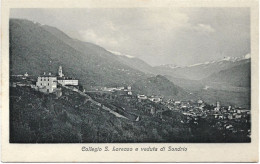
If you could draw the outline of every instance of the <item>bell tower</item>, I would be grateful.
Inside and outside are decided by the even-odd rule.
[[[59,66],[58,75],[59,77],[63,77],[62,68],[62,66]]]

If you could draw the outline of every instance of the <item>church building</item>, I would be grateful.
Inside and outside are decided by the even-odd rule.
[[[67,77],[66,78],[62,72],[62,68],[63,67],[59,66],[58,75],[57,79],[59,84],[61,84],[63,86],[71,85],[76,86],[78,85],[78,80],[76,79],[71,78]]]
[[[62,68],[60,65],[58,72],[58,76],[51,75],[51,73],[50,72],[47,76],[45,73],[37,78],[36,87],[39,91],[46,93],[52,93],[56,91],[57,89],[57,85],[59,84],[63,86],[78,86],[78,80],[71,78],[67,77],[66,78],[62,72]]]

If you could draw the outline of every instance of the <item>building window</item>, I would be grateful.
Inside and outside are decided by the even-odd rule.
[[[49,82],[48,85],[49,87]]]

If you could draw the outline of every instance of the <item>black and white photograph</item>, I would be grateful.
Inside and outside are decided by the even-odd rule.
[[[259,162],[259,0],[232,0],[228,1],[210,0],[97,0],[21,0],[1,0],[1,86],[0,91],[1,125],[1,162],[60,162],[110,162],[114,163],[131,162],[186,162]]]
[[[10,8],[9,28],[9,143],[16,143],[188,143],[251,143],[251,58],[250,25],[250,8],[246,7],[231,8],[227,7],[193,7],[189,8],[181,7],[172,8],[162,7],[149,7],[145,8]]]

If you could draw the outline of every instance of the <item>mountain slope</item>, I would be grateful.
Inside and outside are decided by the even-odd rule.
[[[10,88],[10,93],[12,96],[10,98],[10,121],[10,142],[13,143],[133,143],[156,142],[167,142],[195,141],[200,139],[190,135],[189,126],[181,124],[180,121],[184,117],[181,113],[173,111],[168,111],[163,114],[164,121],[138,111],[132,111],[137,112],[142,119],[137,122],[121,118],[119,118],[96,105],[80,94],[63,88],[63,93],[66,93],[68,100],[61,97],[58,100],[54,94],[47,95],[39,93],[28,87],[16,87],[14,88]],[[162,132],[164,128],[168,132]],[[173,133],[172,128],[176,129]],[[150,133],[156,130],[156,133]],[[180,134],[186,134],[184,137]],[[16,100],[19,96],[19,101]],[[166,128],[170,126],[171,128]]]
[[[191,91],[195,91],[200,90],[204,88],[204,85],[202,81],[198,80],[193,80],[181,78],[177,78],[172,76],[165,75],[165,77],[175,84],[187,90]]]
[[[57,28],[45,25],[41,27],[43,27],[46,31],[48,31],[64,42],[81,52],[83,53],[88,53],[88,55],[90,55],[94,54],[105,60],[106,60],[109,58],[119,62],[132,68],[146,73],[151,73],[153,68],[142,60],[134,57],[129,57],[126,55],[122,55],[120,52],[120,56],[118,52],[117,52],[105,50],[105,49],[99,46],[95,45],[91,43],[86,42],[82,42],[78,40],[75,39],[73,40],[70,38],[65,34],[59,30]],[[86,52],[86,47],[88,51]],[[94,57],[96,56],[91,56]]]
[[[250,63],[245,63],[225,70],[223,70],[217,73],[215,73],[204,79],[204,81],[210,82],[221,83],[227,83],[233,86],[240,87],[250,87],[250,80],[251,74],[250,67]]]
[[[117,60],[126,65],[132,68],[143,72],[149,74],[154,74],[155,72],[154,73],[154,68],[142,60],[134,57],[135,58],[130,58],[126,56],[117,56]]]
[[[200,63],[189,66],[183,67],[172,67],[168,65],[158,66],[154,68],[158,71],[156,72],[159,73],[163,75],[167,75],[175,77],[193,80],[200,80],[205,78],[211,75],[211,74],[219,72],[219,71],[227,69],[235,66],[240,65],[244,63],[249,63],[250,61],[250,59],[241,59],[231,60],[229,57],[228,59],[224,59],[219,61],[213,61],[204,63]]]
[[[132,88],[134,93],[139,94],[144,94],[150,96],[154,95],[166,97],[165,98],[184,98],[190,97],[188,93],[181,88],[177,86],[170,81],[165,77],[160,75],[158,75],[154,77],[150,77],[146,79],[140,80],[133,84]]]
[[[56,73],[59,65],[63,66],[65,75],[77,78],[79,79],[81,84],[88,88],[95,86],[99,86],[119,84],[130,84],[144,77],[144,73],[119,62],[114,55],[107,51],[103,48],[90,43],[82,42],[71,38],[59,30],[49,26],[42,25],[26,20],[14,19],[10,19],[9,25],[10,25],[10,74],[22,74],[27,72],[31,75],[36,76],[45,72],[49,72]]]

